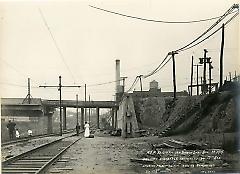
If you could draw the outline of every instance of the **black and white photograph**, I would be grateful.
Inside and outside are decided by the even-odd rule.
[[[240,174],[240,39],[239,0],[180,0],[22,0],[0,0],[0,86],[1,120],[1,174],[176,174]]]

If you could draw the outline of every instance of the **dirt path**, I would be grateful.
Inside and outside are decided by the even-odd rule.
[[[93,138],[83,138],[79,141],[67,151],[63,158],[69,158],[69,162],[65,164],[67,168],[71,168],[74,170],[66,170],[59,172],[62,174],[103,174],[121,174],[125,173],[130,174],[134,174],[138,173],[133,165],[129,159],[136,155],[134,153],[135,149],[129,149],[129,146],[131,146],[131,143],[119,137],[97,137]],[[49,171],[49,173],[60,167],[65,167],[63,164],[57,164],[54,168]]]

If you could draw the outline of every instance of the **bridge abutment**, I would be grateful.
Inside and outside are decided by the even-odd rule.
[[[49,114],[47,114],[47,119],[48,117],[47,121],[48,119],[47,124],[47,134],[49,134],[53,133],[53,114],[51,113]]]

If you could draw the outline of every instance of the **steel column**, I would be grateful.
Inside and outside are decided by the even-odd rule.
[[[99,123],[99,107],[96,108],[96,109],[97,123],[97,129],[99,129],[100,128]]]

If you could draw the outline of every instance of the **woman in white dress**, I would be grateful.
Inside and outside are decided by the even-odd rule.
[[[84,125],[85,129],[84,137],[89,137],[90,135],[89,125],[86,121],[85,123],[85,127]]]

